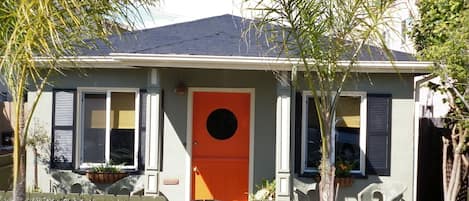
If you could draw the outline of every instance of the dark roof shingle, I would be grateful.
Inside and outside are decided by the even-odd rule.
[[[277,57],[279,54],[269,50],[268,44],[264,41],[256,40],[255,34],[251,32],[248,37],[242,37],[242,33],[249,27],[250,20],[227,14],[198,20],[149,29],[124,33],[121,35],[114,35],[109,38],[111,47],[98,40],[95,49],[82,49],[79,51],[81,56],[104,56],[115,53],[164,54],[193,55],[228,56],[257,57]],[[359,60],[366,61],[388,61],[387,57],[382,53],[381,49],[374,47],[370,47],[369,51],[364,49],[360,55]],[[405,53],[396,51],[392,51],[395,60],[400,61],[416,61],[412,55]]]

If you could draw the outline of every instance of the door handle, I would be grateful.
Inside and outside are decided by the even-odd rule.
[[[194,141],[193,144],[193,145],[197,145],[198,143],[198,141]]]
[[[196,166],[193,168],[193,172],[198,173],[199,171],[199,170]]]

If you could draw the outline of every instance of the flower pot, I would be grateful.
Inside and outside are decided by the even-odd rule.
[[[340,186],[338,187],[348,187],[352,185],[353,183],[353,181],[352,177],[336,177],[335,180],[335,184],[338,185]]]
[[[89,180],[94,183],[113,183],[127,176],[129,174],[127,173],[111,173],[93,172],[88,172],[86,174]]]

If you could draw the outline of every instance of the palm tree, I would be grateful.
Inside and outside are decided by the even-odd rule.
[[[40,97],[48,82],[48,77],[54,73],[62,73],[58,60],[74,56],[78,47],[92,48],[85,43],[85,39],[94,40],[98,39],[105,40],[114,31],[113,26],[109,26],[109,22],[126,22],[133,26],[135,20],[139,18],[138,11],[140,7],[148,11],[149,6],[154,4],[153,0],[109,0],[105,1],[85,0],[4,0],[0,5],[0,52],[2,56],[0,62],[0,71],[13,98],[14,106],[14,135],[13,170],[14,190],[13,199],[17,201],[25,200],[26,142],[31,118]],[[30,102],[30,108],[26,110],[24,100],[27,90],[37,90],[36,96]]]
[[[346,80],[351,78],[351,73],[362,51],[370,50],[371,44],[381,48],[388,57],[392,58],[391,52],[386,46],[382,31],[388,26],[390,9],[394,4],[394,0],[260,0],[256,0],[254,9],[260,16],[255,23],[255,27],[260,31],[271,34],[268,38],[270,44],[274,44],[273,50],[280,51],[288,57],[298,59],[298,64],[291,69],[295,76],[297,67],[305,69],[304,76],[308,87],[312,94],[317,114],[321,137],[321,161],[319,167],[321,180],[319,186],[320,201],[335,201],[336,191],[334,184],[335,174],[335,162],[331,157],[333,145],[332,134],[335,125],[333,121],[337,103]],[[271,23],[275,23],[279,26],[271,27]]]

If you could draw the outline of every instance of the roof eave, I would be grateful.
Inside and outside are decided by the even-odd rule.
[[[288,71],[292,71],[292,65],[296,65],[300,63],[300,59],[263,57],[250,57],[228,56],[183,55],[172,54],[145,54],[113,53],[108,56],[88,56],[70,57],[61,59],[61,66],[65,66],[79,68],[137,68],[154,67],[177,68],[217,69],[246,70],[263,70]],[[431,62],[407,61],[396,61],[392,62],[386,61],[360,61],[355,64],[354,72],[381,73],[430,73]],[[339,65],[348,65],[350,61],[339,61]],[[304,68],[298,68],[299,71],[304,71]]]

